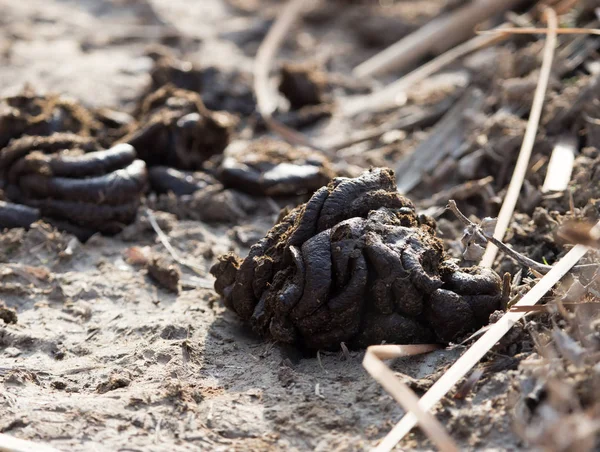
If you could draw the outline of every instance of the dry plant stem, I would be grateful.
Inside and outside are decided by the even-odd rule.
[[[353,74],[357,77],[369,77],[393,70],[401,70],[431,52],[440,53],[463,41],[473,34],[473,29],[478,23],[503,12],[519,4],[522,0],[476,0],[450,14],[430,22],[418,30],[362,63],[353,70]]]
[[[501,29],[497,29],[481,31],[476,32],[481,35],[496,34],[545,34],[547,35],[551,33],[568,35],[571,34],[594,35],[600,35],[600,29],[586,28],[559,28],[553,31],[549,28],[505,28]]]
[[[411,114],[394,121],[388,122],[369,130],[358,131],[349,135],[344,133],[340,136],[328,137],[318,140],[317,144],[321,147],[330,151],[334,152],[368,140],[379,138],[387,132],[394,129],[399,130],[417,127],[425,121],[441,116],[452,106],[453,101],[449,99],[433,107],[417,114]]]
[[[165,248],[176,262],[180,264],[189,268],[196,273],[201,275],[205,273],[205,270],[199,266],[187,260],[182,258],[179,254],[172,246],[169,241],[168,237],[162,230],[158,224],[154,215],[150,209],[146,209],[146,213],[148,217],[150,224],[157,235],[159,239]]]
[[[0,433],[0,452],[60,452],[59,450],[44,444],[36,443],[29,441],[21,439],[16,438],[5,434]]]
[[[543,103],[549,80],[555,48],[557,41],[556,32],[552,32],[547,35],[544,49],[543,60],[531,110],[523,141],[514,172],[498,217],[498,220],[494,234],[495,238],[502,240],[510,222],[528,167],[543,107]],[[492,266],[498,251],[497,246],[488,243],[486,250],[480,264],[486,267]],[[554,11],[548,7],[546,13],[549,29],[555,31],[557,27],[557,17]]]
[[[465,216],[458,208],[454,200],[450,200],[447,205],[447,209],[451,210],[456,217],[466,226],[475,228],[484,238],[498,247],[511,257],[521,264],[537,271],[543,274],[547,273],[552,267],[552,266],[539,263],[521,254],[504,244],[503,242],[488,234]]]
[[[441,452],[452,452],[460,450],[438,420],[431,414],[421,409],[418,403],[419,399],[409,387],[395,377],[393,371],[381,360],[425,353],[438,349],[438,345],[381,345],[368,347],[363,362],[363,366],[375,380],[381,384],[407,412],[413,413],[418,420],[420,426]]]
[[[501,34],[492,36],[478,36],[444,53],[385,87],[379,91],[370,95],[351,98],[341,103],[339,108],[342,113],[347,116],[352,116],[362,112],[373,112],[382,111],[396,106],[399,104],[398,100],[402,95],[406,91],[417,83],[423,80],[457,60],[473,52],[502,41],[509,37]],[[504,24],[499,27],[502,27],[508,24]]]
[[[270,88],[269,79],[273,61],[290,28],[299,15],[301,9],[306,2],[302,0],[291,0],[280,13],[258,49],[254,64],[254,90],[257,102],[258,111],[270,129],[292,144],[304,145],[319,150],[306,136],[286,126],[272,117],[277,105],[277,98]]]
[[[444,374],[427,392],[419,401],[419,406],[424,410],[429,410],[445,396],[512,327],[516,323],[526,314],[522,312],[508,312],[497,322],[490,326],[489,330],[468,349]],[[588,248],[582,245],[577,245],[558,262],[528,293],[523,296],[516,306],[533,306],[587,253]],[[386,437],[381,442],[375,451],[380,452],[392,450],[396,445],[417,423],[417,418],[412,412],[405,415]],[[594,230],[600,230],[600,221],[595,225]]]

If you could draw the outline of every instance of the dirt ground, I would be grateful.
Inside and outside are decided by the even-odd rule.
[[[128,263],[132,247],[148,247],[160,255],[166,255],[142,208],[135,223],[115,237],[96,235],[84,244],[46,224],[3,232],[0,239],[0,300],[17,310],[18,323],[0,327],[0,432],[48,444],[65,451],[309,450],[326,451],[367,450],[375,445],[403,415],[402,409],[361,367],[363,351],[325,352],[308,356],[258,337],[225,307],[212,287],[214,280],[209,271],[217,256],[232,250],[241,256],[277,221],[279,207],[295,205],[295,201],[258,199],[258,212],[231,223],[207,222],[156,210],[155,215],[176,250],[203,270],[196,274],[183,267],[182,289],[177,295],[156,284],[142,266]],[[74,97],[87,106],[131,110],[149,82],[153,61],[147,50],[160,43],[176,56],[204,68],[251,73],[254,54],[282,3],[256,0],[26,0],[0,0],[0,75],[2,96],[31,85],[39,92],[57,92]],[[330,93],[340,96],[365,92],[365,86],[348,75],[352,67],[444,11],[459,7],[464,1],[412,0],[390,3],[389,10],[372,2],[324,2],[296,28],[281,52],[281,60],[316,61],[338,76]],[[515,390],[524,372],[517,365],[533,352],[530,337],[487,358],[484,375],[464,398],[447,398],[434,411],[463,450],[523,450],[528,448],[512,427]],[[466,81],[462,66],[449,71],[443,83],[424,84],[412,93],[408,104],[422,109],[458,97],[469,83],[482,87],[495,101],[520,113],[513,118],[472,116],[472,137],[502,130],[515,139],[501,142],[511,157],[506,167],[486,161],[472,171],[463,164],[465,177],[474,179],[498,172],[494,194],[465,197],[462,207],[481,217],[498,213],[499,194],[508,181],[525,123],[522,98],[504,85],[494,87],[483,69]],[[355,175],[370,167],[392,165],[431,135],[430,123],[383,137],[379,142],[355,145],[332,157],[332,166],[340,175]],[[465,348],[455,346],[423,356],[395,360],[392,368],[421,396]],[[531,230],[544,222],[522,204],[509,239],[517,249],[537,260],[553,262],[564,252],[549,236]],[[448,188],[440,178],[416,188],[417,206],[431,214],[446,202],[428,203],[433,195]],[[359,127],[356,122],[335,117],[307,131],[311,136],[340,135]],[[438,224],[451,253],[458,256],[459,225],[450,215],[438,216]],[[400,445],[401,449],[430,450],[434,446],[416,429]],[[543,173],[551,146],[542,131],[533,161]],[[540,41],[532,41],[520,63],[536,68]],[[494,269],[516,273],[518,265],[499,259]],[[380,114],[367,122],[377,124],[388,117]],[[214,85],[208,84],[200,94],[210,96]],[[581,210],[593,196],[582,195]],[[534,170],[527,180],[541,183]],[[588,161],[599,161],[592,152]],[[342,3],[347,10],[336,13]]]

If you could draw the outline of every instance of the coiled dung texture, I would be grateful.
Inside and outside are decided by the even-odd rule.
[[[223,297],[225,304],[261,334],[283,343],[295,344],[304,349],[337,349],[342,341],[355,348],[381,343],[411,343],[450,342],[488,322],[489,315],[501,305],[501,278],[491,270],[477,267],[461,268],[448,259],[432,227],[433,220],[417,216],[413,203],[397,193],[393,170],[374,169],[357,178],[336,178],[329,185],[318,190],[309,201],[293,210],[252,247],[247,257],[243,260],[232,254],[222,255],[210,271],[216,278],[215,289]]]
[[[39,209],[41,216],[59,221],[66,221],[82,228],[109,234],[119,232],[123,226],[133,221],[147,185],[146,163],[137,159],[135,149],[127,144],[120,144],[106,150],[100,148],[93,139],[72,134],[62,133],[45,137],[27,136],[11,141],[8,146],[0,151],[0,174],[6,186],[4,190],[11,201]]]

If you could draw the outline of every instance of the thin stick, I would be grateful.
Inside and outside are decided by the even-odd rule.
[[[479,31],[476,33],[480,35],[497,34],[544,34],[548,35],[552,32],[559,34],[571,35],[575,34],[590,35],[600,35],[600,29],[586,28],[560,28],[553,30],[550,28],[516,28],[508,27],[500,30],[496,29]]]
[[[451,199],[448,202],[446,208],[452,211],[453,213],[463,225],[475,234],[479,234],[485,240],[494,244],[495,245],[506,254],[514,259],[519,263],[527,267],[529,267],[532,272],[537,272],[542,275],[547,273],[554,267],[550,265],[542,264],[527,257],[514,250],[488,233],[485,229],[474,223],[463,214],[458,208],[455,201]],[[599,264],[587,264],[573,267],[574,270],[585,270],[591,268],[597,268]]]
[[[399,346],[394,344],[368,347],[362,364],[372,377],[383,386],[406,411],[414,414],[420,426],[441,452],[456,452],[460,450],[442,425],[432,414],[422,409],[419,405],[419,399],[407,385],[395,377],[394,372],[381,360],[401,356],[407,356],[431,351],[440,347],[433,345]]]
[[[547,88],[551,70],[554,53],[557,41],[556,33],[549,33],[546,39],[541,70],[527,126],[519,155],[498,219],[494,234],[495,238],[502,240],[512,217],[527,170],[535,139],[542,111],[544,99]],[[486,250],[480,264],[486,267],[492,266],[498,251],[496,246],[488,243]],[[552,8],[546,9],[548,28],[555,31],[557,27],[557,17]]]
[[[487,19],[508,10],[522,2],[522,0],[476,0],[447,15],[431,21],[424,26],[359,65],[352,72],[357,77],[369,77],[393,70],[402,70],[408,65],[416,61],[432,51],[442,52],[470,37],[474,32],[473,28],[478,24]]]
[[[60,452],[59,450],[47,445],[34,442],[17,438],[12,436],[0,433],[0,452]]]
[[[488,234],[480,227],[467,218],[458,208],[454,200],[449,200],[446,208],[452,211],[454,215],[458,218],[460,222],[468,228],[470,228],[480,234],[485,239],[495,245],[511,257],[521,264],[544,274],[551,270],[552,266],[539,263],[521,254],[507,246],[500,240]]]
[[[352,97],[341,102],[339,107],[341,112],[346,116],[352,116],[362,112],[373,112],[382,111],[399,105],[398,99],[403,98],[402,94],[417,83],[421,81],[459,59],[473,52],[502,41],[508,38],[508,36],[500,34],[491,36],[477,36],[462,44],[444,53],[392,83],[388,85],[381,90],[370,95]],[[499,27],[507,26],[504,24]]]
[[[205,274],[205,270],[201,267],[181,257],[177,251],[173,248],[169,241],[168,237],[162,230],[158,224],[154,215],[150,209],[146,209],[146,213],[148,217],[150,224],[157,235],[159,239],[165,248],[176,262],[180,264],[189,268],[198,274],[202,275]]]
[[[517,322],[526,314],[522,312],[508,312],[497,322],[460,357],[426,393],[419,401],[419,406],[424,410],[429,410],[445,396],[513,326]],[[588,248],[582,245],[577,245],[567,253],[515,306],[533,306],[587,253]],[[413,412],[406,414],[382,441],[374,451],[378,452],[391,451],[396,445],[417,423],[417,418]],[[600,230],[600,221],[595,225],[594,230]]]
[[[257,102],[257,109],[267,125],[271,130],[281,136],[290,143],[307,146],[321,150],[304,135],[290,128],[273,118],[277,105],[277,98],[271,91],[269,84],[269,77],[275,57],[291,27],[298,17],[302,8],[306,2],[302,0],[290,0],[281,12],[258,49],[254,65],[254,90]]]

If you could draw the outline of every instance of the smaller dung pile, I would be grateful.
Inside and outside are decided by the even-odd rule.
[[[147,175],[145,162],[136,158],[136,153],[133,147],[127,144],[120,144],[108,149],[102,149],[93,138],[67,133],[56,133],[49,136],[25,136],[11,141],[0,153],[0,175],[4,182],[4,192],[9,201],[33,208],[29,210],[21,206],[24,218],[20,225],[26,227],[38,216],[48,218],[53,224],[73,232],[80,237],[85,237],[97,231],[109,234],[117,233],[127,224],[134,220],[143,195],[147,187]],[[17,212],[13,206],[4,205],[5,212]],[[9,228],[20,222],[12,218],[13,224],[0,225]]]

